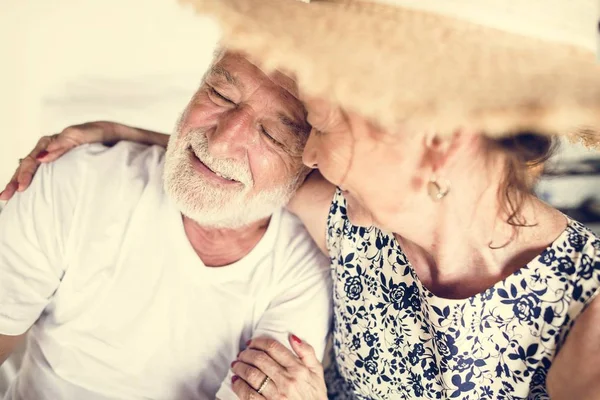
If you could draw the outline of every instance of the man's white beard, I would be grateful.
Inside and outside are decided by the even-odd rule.
[[[170,139],[165,158],[164,177],[164,189],[178,207],[183,215],[205,227],[225,229],[236,229],[270,216],[278,209],[286,205],[296,189],[296,179],[291,178],[288,183],[269,191],[264,191],[249,197],[248,194],[254,185],[248,165],[241,165],[237,162],[229,159],[216,159],[209,154],[207,137],[203,130],[196,129],[189,132],[185,137],[180,139],[181,133],[180,123]],[[189,151],[190,145],[198,158],[212,170],[242,183],[244,185],[217,185],[199,174],[192,166]]]

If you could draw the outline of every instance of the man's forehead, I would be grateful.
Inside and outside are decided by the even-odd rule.
[[[277,84],[282,87],[296,98],[300,100],[300,94],[298,86],[296,81],[293,77],[278,70],[268,75],[271,80]]]
[[[249,74],[254,74],[262,78],[268,79],[276,85],[284,89],[295,98],[299,99],[300,95],[297,83],[291,74],[287,74],[282,71],[277,70],[270,72],[266,72],[260,67],[260,63],[252,59],[244,54],[239,52],[225,51],[215,65],[212,70],[230,78],[233,76],[246,73]]]

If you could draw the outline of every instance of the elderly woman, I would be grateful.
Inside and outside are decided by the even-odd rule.
[[[333,335],[334,360],[327,374],[329,398],[388,399],[430,398],[491,399],[542,398],[595,398],[599,388],[600,303],[594,300],[600,286],[600,239],[578,223],[536,198],[532,191],[532,171],[551,154],[555,135],[568,134],[597,146],[600,140],[594,129],[600,127],[600,69],[592,52],[596,22],[586,0],[549,4],[545,1],[440,0],[367,3],[356,0],[326,0],[305,4],[289,0],[195,0],[198,10],[213,14],[222,24],[225,45],[261,62],[265,69],[278,68],[294,75],[303,91],[312,131],[304,152],[304,163],[320,172],[312,174],[289,206],[298,214],[321,248],[331,256],[334,281],[335,321]],[[242,399],[326,399],[323,371],[308,343],[292,340],[294,353],[268,339],[254,339],[233,364],[235,390]],[[71,137],[75,143],[102,139],[107,125],[91,125],[101,134],[78,137],[80,130],[70,130],[53,143],[49,160],[68,148],[65,138]],[[145,134],[121,126],[119,137],[140,140]]]

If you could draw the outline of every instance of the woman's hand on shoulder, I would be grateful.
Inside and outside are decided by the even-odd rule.
[[[67,152],[77,146],[90,143],[103,143],[110,146],[121,140],[129,140],[149,144],[155,144],[165,146],[169,136],[153,132],[131,127],[113,122],[103,121],[95,121],[67,127],[60,133],[48,136],[43,136],[37,143],[32,151],[23,158],[19,160],[19,164],[13,176],[0,195],[0,200],[8,201],[17,192],[23,191],[29,187],[34,175],[41,164],[55,161]]]

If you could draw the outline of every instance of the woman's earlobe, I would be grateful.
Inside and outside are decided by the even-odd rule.
[[[424,137],[424,144],[427,149],[434,149],[435,143],[437,139],[437,135],[434,130],[430,132],[426,133]]]
[[[424,142],[427,149],[433,152],[441,154],[445,154],[453,145],[457,140],[456,133],[448,137],[443,137],[436,133],[432,132],[425,135]]]

